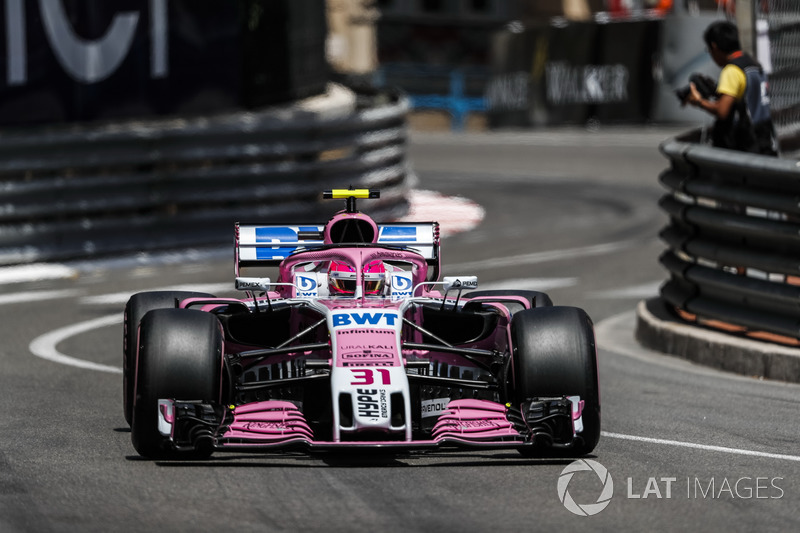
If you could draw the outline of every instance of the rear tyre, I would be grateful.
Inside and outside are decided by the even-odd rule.
[[[123,405],[125,420],[130,426],[132,419],[133,391],[134,381],[133,376],[139,323],[146,313],[155,309],[175,308],[179,301],[189,298],[211,298],[215,297],[207,293],[184,291],[153,291],[134,294],[128,301],[125,307],[123,333]]]
[[[201,311],[182,309],[161,309],[148,312],[141,321],[138,354],[135,364],[135,394],[133,403],[131,433],[133,446],[140,455],[151,458],[168,458],[171,454],[167,447],[168,441],[158,430],[158,399],[200,400],[207,403],[220,401],[223,348],[223,337],[218,319],[213,315]]]
[[[590,453],[596,447],[600,434],[600,405],[594,332],[591,320],[583,310],[575,307],[542,307],[518,312],[512,318],[511,333],[514,350],[513,356],[514,370],[514,401],[518,404],[529,398],[571,396],[579,395],[584,404],[582,418],[584,429],[579,435],[581,439],[568,451],[569,455],[580,456]]]

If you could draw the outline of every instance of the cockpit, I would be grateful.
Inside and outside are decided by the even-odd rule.
[[[359,261],[348,261],[343,257],[326,261],[312,261],[305,263],[296,263],[292,269],[292,279],[294,286],[293,297],[329,299],[342,298],[382,298],[397,301],[411,297],[415,281],[415,276],[419,276],[417,265],[410,261],[379,259],[375,258],[363,263]]]

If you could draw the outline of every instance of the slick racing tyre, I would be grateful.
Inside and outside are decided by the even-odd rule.
[[[568,451],[569,455],[580,456],[590,453],[597,444],[600,434],[600,405],[594,332],[590,317],[580,308],[555,306],[531,309],[516,313],[512,318],[511,331],[513,345],[514,381],[514,399],[517,404],[531,398],[571,396],[579,395],[584,404],[582,418],[584,429],[579,435],[581,439]]]
[[[198,400],[207,403],[220,401],[223,348],[223,337],[219,321],[214,315],[197,310],[185,309],[159,309],[147,313],[141,321],[139,340],[140,344],[136,363],[135,392],[132,413],[131,433],[133,446],[140,455],[151,458],[165,458],[172,455],[166,446],[168,440],[158,431],[158,399]]]
[[[153,291],[134,294],[128,301],[125,307],[123,333],[123,405],[125,420],[130,426],[132,417],[133,393],[133,381],[134,365],[136,354],[136,347],[139,323],[146,313],[154,309],[175,308],[179,301],[189,298],[214,298],[209,294],[199,292],[179,291]]]

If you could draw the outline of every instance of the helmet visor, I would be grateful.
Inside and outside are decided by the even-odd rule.
[[[355,272],[333,271],[329,273],[329,284],[332,294],[339,295],[354,295],[357,283],[356,274]]]
[[[364,295],[382,295],[385,284],[385,275],[382,273],[363,273],[364,285]]]

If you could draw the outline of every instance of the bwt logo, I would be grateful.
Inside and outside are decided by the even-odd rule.
[[[297,290],[297,296],[317,296],[318,283],[315,275],[311,275],[295,274],[295,283]]]
[[[375,326],[379,325],[392,326],[396,324],[398,317],[397,313],[371,312],[352,312],[350,313],[344,313],[333,315],[333,325],[335,328],[342,327],[356,327],[368,325]]]
[[[412,280],[410,276],[405,276],[398,274],[394,274],[391,279],[391,283],[392,291],[410,291],[412,286]]]
[[[396,301],[407,298],[412,297],[412,289],[413,281],[411,273],[394,273],[391,277],[391,297],[392,301]]]
[[[59,63],[75,81],[91,84],[104,80],[116,71],[131,49],[140,16],[137,11],[127,11],[116,14],[111,25],[102,38],[92,41],[85,40],[76,34],[67,14],[62,0],[38,0],[38,6],[47,40]],[[7,85],[12,86],[26,85],[28,79],[27,66],[26,5],[34,4],[25,0],[5,0]],[[151,58],[150,73],[152,78],[165,78],[168,73],[168,43],[167,0],[149,0],[150,11],[149,32],[151,43]]]

